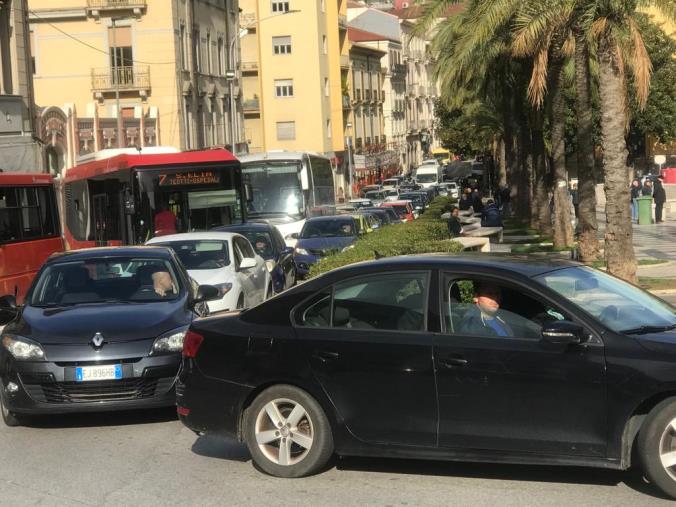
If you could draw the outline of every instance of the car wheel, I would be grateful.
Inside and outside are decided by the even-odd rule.
[[[638,453],[643,471],[648,479],[661,491],[672,498],[676,499],[676,399],[670,398],[656,405],[645,419],[638,436]]]
[[[19,416],[15,413],[7,409],[4,403],[2,396],[0,396],[0,413],[5,424],[10,427],[15,427],[21,425],[21,421]]]
[[[333,438],[330,425],[321,407],[312,397],[302,390],[290,385],[278,385],[270,388],[260,394],[246,411],[244,434],[246,442],[255,465],[264,472],[277,477],[290,478],[304,477],[321,471],[327,464],[333,453]]]

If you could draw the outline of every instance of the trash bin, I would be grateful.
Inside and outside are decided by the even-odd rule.
[[[637,198],[638,204],[638,221],[639,225],[649,225],[653,223],[652,216],[652,206],[653,198],[650,196],[643,196]]]

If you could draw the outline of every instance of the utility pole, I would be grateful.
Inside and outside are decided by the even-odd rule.
[[[348,170],[349,192],[349,198],[352,199],[353,197],[353,170],[352,163],[351,136],[347,135],[346,142],[348,150]],[[351,129],[352,125],[349,121],[346,125],[346,130]]]

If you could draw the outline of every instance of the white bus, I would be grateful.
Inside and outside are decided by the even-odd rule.
[[[248,155],[241,157],[243,179],[247,189],[247,214],[250,219],[264,219],[278,227],[288,246],[293,246],[307,218],[320,215],[330,215],[335,213],[335,196],[334,179],[330,159],[323,155],[311,152],[271,151]]]

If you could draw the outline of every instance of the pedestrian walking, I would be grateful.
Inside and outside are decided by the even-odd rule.
[[[481,225],[483,227],[502,227],[503,225],[501,215],[499,209],[493,200],[488,200],[486,207],[482,210]]]
[[[500,193],[502,204],[502,208],[503,216],[507,217],[511,215],[511,192],[508,186],[503,186],[500,191]]]
[[[631,211],[632,221],[638,221],[638,203],[637,199],[641,196],[642,187],[641,189],[641,183],[639,179],[635,178],[632,182],[630,190],[631,200]]]
[[[655,181],[653,193],[653,197],[655,204],[655,222],[658,224],[663,222],[662,216],[664,203],[666,202],[666,192],[662,183],[663,178],[664,177],[660,175]]]

